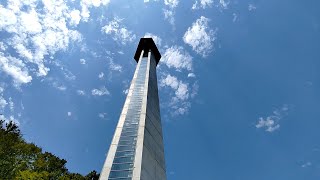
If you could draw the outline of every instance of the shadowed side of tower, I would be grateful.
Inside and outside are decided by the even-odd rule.
[[[161,56],[152,38],[141,38],[134,57],[137,62],[137,66],[122,110],[115,133],[108,152],[107,157],[100,176],[100,180],[110,180],[114,179],[131,180],[165,180],[166,178],[163,140],[160,114],[158,90],[157,81],[156,68]]]

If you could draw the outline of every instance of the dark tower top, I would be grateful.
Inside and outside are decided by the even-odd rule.
[[[156,62],[157,65],[161,57],[161,55],[159,51],[152,38],[141,38],[138,45],[134,58],[138,63],[140,56],[142,50],[144,50],[144,54],[143,57],[148,57],[148,53],[150,49],[151,50],[155,58]]]

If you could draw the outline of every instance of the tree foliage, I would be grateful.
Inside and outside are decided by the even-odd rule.
[[[84,176],[80,174],[76,173],[70,173],[66,167],[67,160],[61,159],[53,154],[48,152],[43,152],[41,148],[32,143],[28,143],[24,140],[22,136],[19,128],[16,124],[11,121],[6,124],[4,120],[0,120],[0,179],[35,180],[41,179],[42,180],[95,180],[99,178],[99,174],[95,171],[91,171],[88,175]]]

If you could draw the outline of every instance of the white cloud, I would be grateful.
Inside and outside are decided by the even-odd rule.
[[[127,95],[129,91],[128,87],[126,90],[125,88],[122,92],[126,95]]]
[[[106,118],[107,114],[108,113],[102,112],[104,113],[99,113],[98,116],[99,118],[104,119]]]
[[[260,117],[258,123],[254,126],[259,129],[260,128],[264,128],[265,130],[266,131],[271,133],[272,132],[279,129],[280,127],[279,121],[285,116],[287,115],[289,108],[289,106],[285,104],[279,109],[275,109],[277,110],[273,111],[273,114],[269,116],[264,118],[262,117]]]
[[[200,1],[196,0],[192,7],[192,9],[197,9],[201,8],[205,9],[207,7],[211,7],[213,3],[213,0],[198,0]]]
[[[229,3],[229,2],[224,1],[226,0],[220,0],[219,2],[222,7],[226,9]]]
[[[265,118],[260,117],[257,126],[256,124],[256,128],[264,128],[262,127],[266,128],[266,131],[271,132],[272,132],[280,128],[280,125],[276,123],[276,119],[272,119],[272,117],[268,117],[264,119]]]
[[[191,27],[188,28],[183,37],[184,42],[192,47],[193,50],[204,57],[205,57],[211,52],[213,47],[213,43],[216,39],[215,34],[215,30],[214,32],[211,28],[210,30],[208,26],[209,19],[203,16],[202,16],[194,22]]]
[[[21,100],[20,105],[22,110],[26,109],[25,108]]]
[[[109,91],[105,88],[107,87],[102,87],[99,89],[94,89],[90,92],[92,92],[92,95],[97,96],[110,95]]]
[[[80,12],[79,10],[74,10],[70,12],[70,19],[69,24],[73,26],[77,26],[79,23],[81,19]]]
[[[7,27],[8,26],[16,24],[17,20],[17,18],[13,10],[12,12],[12,9],[7,9],[2,7],[4,6],[0,5],[0,30],[2,30],[2,29]]]
[[[164,0],[164,3],[165,5],[170,7],[171,8],[176,8],[178,6],[179,2],[179,0]]]
[[[32,79],[32,78],[29,74],[28,69],[27,69],[25,64],[23,61],[16,58],[10,56],[6,57],[5,57],[3,53],[0,52],[0,67],[3,71],[4,72],[11,76],[15,82],[16,83],[20,84],[25,83],[29,83]]]
[[[104,73],[102,72],[98,75],[99,79],[103,79],[104,75]]]
[[[249,4],[248,6],[248,10],[251,11],[253,11],[257,9],[257,7],[253,4]]]
[[[179,86],[179,83],[176,77],[174,76],[172,76],[168,74],[165,78],[161,80],[160,86],[167,86],[171,87],[171,88],[176,90]]]
[[[306,162],[306,163],[301,165],[302,168],[305,168],[311,166],[313,164],[310,162]]]
[[[211,0],[196,0],[192,7],[192,9],[201,9],[199,8],[205,9],[209,7],[212,7],[215,3],[215,6],[224,8],[225,10],[228,6],[229,2],[227,2],[224,0],[215,1]]]
[[[175,16],[175,11],[171,9],[163,9],[163,14],[164,12],[165,19],[167,19],[171,25],[174,25],[175,23],[174,14]]]
[[[84,59],[80,59],[80,64],[85,65],[86,64],[86,60]]]
[[[123,20],[116,17],[106,25],[103,28],[102,26],[102,31],[106,33],[107,34],[112,36],[113,40],[118,41],[119,41],[123,44],[126,44],[127,42],[131,42],[136,39],[136,35],[131,31],[127,30],[126,27],[122,26],[121,23],[121,21]]]
[[[235,13],[233,13],[233,22],[236,22],[238,18],[238,15]]]
[[[56,88],[61,91],[65,91],[67,89],[66,86],[57,86]]]
[[[67,112],[67,116],[69,116],[69,118],[72,114],[72,112]]]
[[[85,91],[81,90],[77,90],[77,94],[81,96],[84,96],[86,94]]]
[[[144,0],[144,3],[149,3],[151,1],[149,0]],[[150,0],[153,1],[160,1],[158,0]]]
[[[158,36],[154,35],[155,34],[149,33],[147,32],[144,36],[144,38],[152,38],[155,43],[159,49],[160,45],[161,46],[162,39]]]
[[[197,77],[196,76],[194,73],[190,73],[189,72],[188,77],[193,78]]]
[[[49,61],[45,61],[45,56],[51,56],[60,50],[66,50],[70,42],[80,42],[82,39],[81,35],[78,31],[72,30],[67,27],[67,23],[71,24],[75,24],[75,11],[70,10],[65,1],[61,0],[52,1],[48,0],[43,0],[41,6],[37,5],[41,2],[35,1],[8,1],[6,7],[0,4],[0,30],[10,34],[6,40],[6,46],[12,47],[16,52],[5,52],[9,54],[1,54],[1,67],[4,72],[13,77],[14,81],[18,84],[28,83],[31,82],[33,73],[36,72],[36,76],[46,76],[50,69],[44,64]],[[36,65],[37,70],[33,70],[27,68],[26,64],[31,65]]]
[[[3,110],[6,106],[8,104],[6,100],[1,96],[0,97],[0,109]]]
[[[21,27],[22,25],[25,29],[23,30],[30,33],[30,34],[34,34],[39,33],[42,31],[42,27],[39,21],[38,15],[36,11],[33,9],[31,9],[31,11],[27,13],[23,12],[22,11],[20,16],[21,22]]]
[[[61,63],[61,61],[56,60],[50,63],[53,65],[54,65],[61,70],[65,78],[70,81],[75,80],[77,77],[69,70],[68,69],[66,66]]]
[[[197,82],[195,82],[192,86],[191,98],[193,98],[198,94],[199,86]]]
[[[178,80],[175,76],[172,76],[168,74],[165,78],[161,80],[160,85],[160,86],[164,87],[167,86],[172,88],[175,92],[176,98],[178,98],[180,100],[185,100],[189,98],[188,88],[188,84],[184,83],[183,82]]]
[[[110,0],[81,0],[80,4],[81,6],[81,15],[83,19],[83,21],[87,22],[90,16],[90,13],[89,8],[94,7],[100,7],[98,6],[103,5],[105,6],[109,4],[110,2]]]
[[[51,85],[55,88],[61,91],[64,91],[68,88],[66,86],[62,85],[59,81],[52,79],[48,78],[47,80],[52,82]]]
[[[5,51],[7,47],[4,43],[0,41],[0,51]]]
[[[182,115],[188,113],[189,109],[191,106],[189,99],[190,95],[189,94],[188,84],[178,80],[177,77],[167,74],[167,75],[160,80],[160,87],[167,87],[171,88],[174,92],[174,96],[172,98],[170,104],[169,102],[169,107],[172,109],[173,115]]]
[[[76,78],[76,77],[72,72],[65,68],[63,70],[64,77],[68,80],[75,80]]]
[[[9,97],[9,104],[10,112],[13,113],[14,111],[14,102],[13,102],[11,97]]]
[[[0,86],[0,110],[4,110],[8,103],[7,102],[4,98],[3,96],[4,88]]]
[[[165,8],[164,7],[163,12],[165,16],[165,19],[167,19],[171,25],[174,25],[175,20],[174,17],[175,13],[175,9],[178,5],[179,4],[179,0],[164,0],[164,4],[165,4],[167,8]]]
[[[185,84],[181,82],[179,84],[178,90],[177,88],[175,95],[176,93],[177,98],[178,98],[182,100],[188,99],[189,97],[188,88],[188,84]]]
[[[118,64],[115,64],[112,59],[110,59],[109,64],[109,66],[110,70],[115,71],[122,72],[122,66]]]
[[[162,58],[162,62],[166,64],[169,68],[173,67],[180,71],[181,69],[192,70],[192,58],[188,53],[184,51],[182,47],[173,46],[167,49],[166,50]]]

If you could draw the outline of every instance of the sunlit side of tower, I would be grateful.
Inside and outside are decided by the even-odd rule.
[[[161,56],[152,38],[141,38],[136,52],[134,58],[138,63],[119,119],[118,124],[116,129],[100,176],[100,180],[111,180],[115,179],[128,180],[166,180],[166,176],[162,130],[160,114],[158,91],[157,81],[156,68]]]

